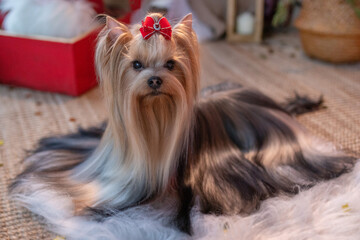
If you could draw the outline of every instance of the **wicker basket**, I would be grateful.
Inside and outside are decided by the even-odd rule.
[[[360,20],[356,15],[354,11],[345,0],[303,0],[303,7],[299,17],[294,24],[300,31],[301,42],[307,55],[330,62],[338,63],[360,61]]]

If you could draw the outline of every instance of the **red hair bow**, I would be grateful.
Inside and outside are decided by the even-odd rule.
[[[170,40],[171,39],[172,31],[171,26],[168,21],[165,17],[160,18],[158,22],[156,22],[153,18],[149,16],[145,18],[145,21],[142,21],[142,26],[140,29],[140,31],[142,35],[145,40],[149,39],[153,34],[157,32],[163,35],[166,40]]]

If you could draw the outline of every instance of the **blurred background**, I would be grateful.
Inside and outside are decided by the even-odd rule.
[[[93,52],[96,36],[99,31],[99,24],[96,20],[96,15],[104,13],[116,18],[123,23],[130,24],[140,23],[148,12],[161,12],[168,18],[173,25],[189,12],[193,13],[194,22],[193,26],[201,43],[224,41],[234,44],[251,43],[266,45],[269,40],[285,34],[294,38],[293,42],[301,42],[295,46],[297,51],[305,54],[309,57],[332,63],[353,63],[360,60],[360,0],[229,0],[225,1],[211,0],[52,0],[0,0],[0,83],[17,86],[22,86],[40,90],[63,93],[75,96],[80,95],[96,85],[96,78],[93,63]],[[268,54],[274,53],[274,49],[269,47]],[[267,58],[266,54],[261,54],[261,58]],[[296,56],[294,51],[290,56]]]
[[[93,52],[96,36],[99,31],[99,24],[96,20],[96,15],[104,13],[116,18],[123,23],[130,24],[140,23],[148,12],[161,12],[168,18],[173,25],[189,12],[193,13],[194,21],[193,26],[200,42],[205,43],[217,41],[226,41],[230,43],[256,43],[260,45],[266,45],[268,40],[286,34],[294,38],[293,42],[300,42],[296,47],[296,52],[304,53],[309,57],[332,63],[352,63],[360,61],[360,0],[193,0],[33,0],[0,0],[0,83],[16,86],[21,86],[46,91],[63,93],[75,96],[82,94],[96,85],[96,79],[93,63]],[[268,47],[268,54],[272,54],[275,50]],[[267,58],[266,54],[260,54],[262,58]],[[296,56],[294,51],[290,56]]]

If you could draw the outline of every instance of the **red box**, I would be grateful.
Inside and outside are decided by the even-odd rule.
[[[0,83],[26,87],[46,91],[62,93],[75,96],[79,95],[83,93],[96,85],[96,78],[94,68],[94,50],[95,42],[98,30],[94,30],[82,37],[68,40],[64,39],[57,39],[34,37],[27,37],[10,34],[0,31]]]
[[[44,91],[56,92],[76,96],[80,95],[93,87],[97,84],[94,66],[94,53],[97,35],[100,29],[95,29],[85,34],[71,39],[31,36],[24,36],[10,33],[0,30],[0,83],[26,87]],[[101,14],[104,10],[102,0],[90,0],[97,5],[96,11]],[[131,0],[131,6],[138,5],[140,1],[135,1]]]

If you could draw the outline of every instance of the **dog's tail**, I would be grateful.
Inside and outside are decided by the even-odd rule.
[[[322,95],[318,98],[317,99],[313,99],[309,97],[306,95],[300,95],[296,92],[295,91],[295,96],[287,99],[286,102],[282,103],[281,105],[289,114],[294,115],[300,115],[306,113],[315,111],[326,108],[326,106],[324,106],[324,100]]]
[[[281,108],[291,115],[299,115],[307,113],[316,111],[321,109],[325,109],[323,94],[317,98],[310,98],[309,96],[300,94],[295,91],[294,96],[286,99],[285,101],[279,104]],[[218,92],[238,89],[243,88],[242,84],[226,81],[216,85],[209,86],[201,90],[201,96],[206,97],[211,96],[213,93]]]

